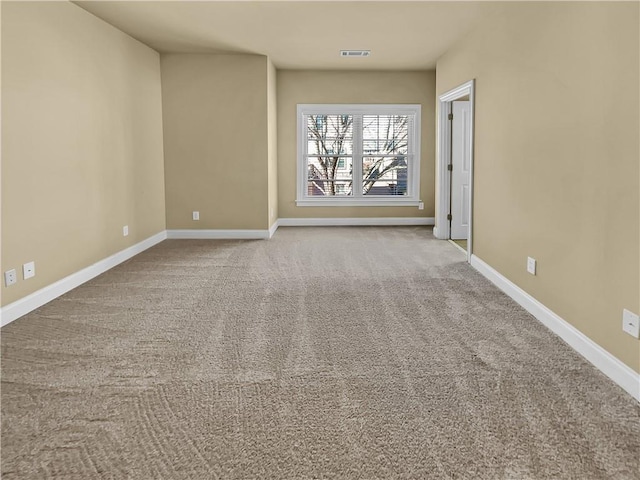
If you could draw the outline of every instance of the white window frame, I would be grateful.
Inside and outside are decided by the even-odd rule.
[[[391,105],[387,104],[297,104],[297,192],[296,205],[301,207],[314,206],[420,206],[420,175],[421,105],[414,104]],[[407,170],[407,195],[399,196],[365,195],[357,187],[358,179],[362,179],[362,134],[361,125],[357,125],[354,117],[353,140],[353,196],[308,196],[308,173],[306,144],[307,134],[307,127],[305,119],[308,115],[408,115],[413,117],[413,121],[409,123],[408,155],[410,159]]]

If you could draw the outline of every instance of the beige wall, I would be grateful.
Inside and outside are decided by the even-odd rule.
[[[161,101],[159,54],[74,5],[67,2],[2,2],[2,271],[14,268],[18,271],[18,284],[2,288],[2,306],[10,303],[165,229]],[[21,265],[30,261],[36,261],[36,277],[22,280]],[[130,235],[123,238],[122,228],[129,225]]]
[[[268,62],[268,167],[269,209],[269,225],[271,226],[278,218],[278,200],[277,145],[277,75],[276,68],[270,60]]]
[[[279,217],[285,218],[360,217],[434,217],[435,139],[435,72],[379,72],[307,71],[279,70],[277,75],[278,133],[278,191]],[[415,207],[299,207],[295,206],[296,194],[297,147],[296,143],[297,125],[296,112],[297,104],[315,104],[337,104],[341,103],[364,104],[422,104],[421,164],[420,168],[421,198],[425,205],[425,210],[419,210]]]
[[[640,314],[639,248],[639,60],[638,3],[581,2],[577,3],[531,3],[508,4],[439,60],[437,66],[438,95],[472,78],[476,78],[476,124],[474,220],[474,253],[636,371],[640,371],[640,342],[621,331],[621,320],[623,307]],[[526,256],[538,259],[538,276],[526,274]]]
[[[166,189],[166,209],[167,229],[267,229],[269,225],[268,176],[268,72],[267,57],[251,55],[166,54],[161,56]],[[192,221],[193,210],[200,211],[200,221]]]

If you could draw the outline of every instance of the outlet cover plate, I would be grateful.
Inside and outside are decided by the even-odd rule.
[[[23,264],[23,277],[25,280],[31,278],[35,276],[35,262],[31,262]]]
[[[15,269],[11,269],[11,270],[4,272],[5,286],[10,286],[16,283],[17,283],[17,274]]]
[[[123,226],[123,236],[128,236],[129,234],[129,230],[128,225],[124,225],[126,226]]]
[[[195,221],[198,221],[200,219],[199,212],[200,211],[193,211],[192,215],[192,219]]]
[[[531,257],[527,257],[527,272],[533,275],[536,275],[536,263],[537,263],[535,259]]]
[[[640,320],[639,316],[628,310],[624,308],[623,313],[623,331],[636,338],[640,338]]]

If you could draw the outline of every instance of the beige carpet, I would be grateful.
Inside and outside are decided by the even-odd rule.
[[[434,240],[429,228],[281,228],[271,241],[167,241],[2,329],[2,479],[22,479],[627,479],[640,478],[640,406],[466,264],[462,253],[448,242]]]

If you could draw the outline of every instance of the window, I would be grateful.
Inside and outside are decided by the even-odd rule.
[[[420,105],[298,105],[298,177],[297,206],[339,205],[402,206],[417,206],[419,202],[420,130]]]

